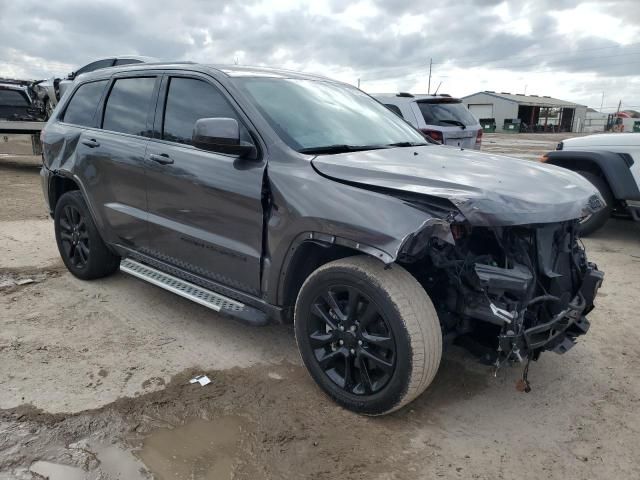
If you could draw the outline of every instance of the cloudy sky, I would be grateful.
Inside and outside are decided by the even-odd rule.
[[[613,111],[621,99],[624,107],[640,109],[640,0],[513,0],[509,1],[489,0],[424,1],[420,0],[113,0],[0,0],[0,76],[19,78],[42,78],[66,73],[97,58],[118,54],[141,54],[166,59],[181,59],[205,62],[276,66],[319,73],[361,86],[367,92],[408,91],[426,93],[429,58],[433,59],[432,91],[440,85],[439,92],[460,96],[483,90],[490,90],[554,96],[600,108],[604,91],[604,111]]]

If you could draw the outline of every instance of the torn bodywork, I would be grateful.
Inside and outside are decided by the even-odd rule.
[[[577,337],[587,332],[589,325],[585,315],[593,309],[593,300],[604,277],[594,264],[587,261],[584,250],[577,237],[577,221],[568,221],[548,224],[501,227],[473,227],[467,223],[451,223],[451,230],[455,244],[433,235],[423,237],[424,248],[416,249],[418,238],[407,244],[399,259],[420,281],[430,295],[438,309],[444,332],[454,337],[465,335],[480,339],[495,352],[494,358],[499,363],[504,360],[521,360],[526,357],[536,359],[542,351],[549,350],[562,354],[573,346]]]
[[[471,153],[450,148],[422,147],[391,152],[384,150],[319,158],[313,161],[314,167],[326,177],[397,198],[414,211],[422,211],[425,219],[421,227],[407,234],[392,253],[395,260],[412,272],[428,292],[439,314],[444,333],[451,338],[473,338],[492,350],[492,360],[536,358],[543,349],[562,353],[572,346],[576,337],[586,332],[589,324],[585,316],[593,307],[593,299],[603,277],[594,264],[589,263],[577,236],[578,219],[601,209],[603,201],[592,185],[574,173],[561,168],[542,169],[535,163],[501,156]],[[496,172],[510,172],[501,176]]]

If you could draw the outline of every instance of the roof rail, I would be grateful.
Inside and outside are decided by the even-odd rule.
[[[412,98],[415,96],[410,93],[406,92],[400,92],[395,96],[400,97],[407,97]]]

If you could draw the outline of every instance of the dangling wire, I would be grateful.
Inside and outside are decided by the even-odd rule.
[[[527,362],[523,370],[523,376],[522,374],[521,384],[524,386],[523,391],[528,394],[531,390],[530,382],[528,380],[528,375],[531,358],[531,357],[530,353],[527,357]]]

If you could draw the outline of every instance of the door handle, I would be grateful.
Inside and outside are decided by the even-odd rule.
[[[82,144],[91,148],[95,148],[100,146],[99,142],[97,140],[93,139],[83,139],[81,142]]]
[[[162,165],[173,164],[174,160],[170,158],[168,154],[162,153],[164,154],[150,154],[149,158],[153,161]]]

